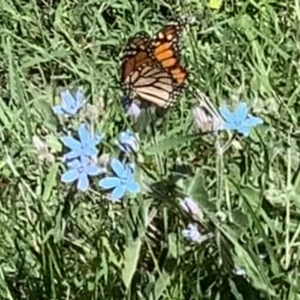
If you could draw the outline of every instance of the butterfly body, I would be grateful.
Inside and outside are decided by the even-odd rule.
[[[125,50],[121,67],[122,72],[121,77],[122,82],[129,92],[129,96],[133,99],[137,99],[148,104],[153,104],[159,107],[165,108],[172,106],[177,97],[184,88],[187,76],[187,72],[184,67],[180,65],[180,38],[183,27],[182,23],[175,22],[169,24],[164,27],[157,33],[155,38],[151,38],[148,34],[144,33],[138,34],[129,40],[128,45]]]

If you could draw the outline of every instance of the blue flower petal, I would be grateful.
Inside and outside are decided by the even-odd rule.
[[[137,119],[141,113],[141,108],[135,103],[131,103],[127,109],[127,114],[135,120],[137,120]]]
[[[62,104],[64,108],[64,109],[68,110],[69,109],[71,110],[75,104],[75,100],[73,96],[71,94],[69,90],[65,90],[67,91],[62,91],[60,95],[61,95],[62,103]]]
[[[115,145],[123,152],[127,152],[127,150],[119,141],[115,141]]]
[[[100,143],[104,138],[104,134],[99,134],[101,135],[96,135],[91,139],[89,143],[90,147],[94,147]]]
[[[78,159],[74,159],[76,160],[73,160],[67,163],[68,168],[74,169],[78,169],[81,165],[81,163]]]
[[[70,136],[66,137],[62,137],[61,140],[64,145],[69,148],[73,150],[77,150],[81,148],[81,143],[72,137],[68,137]]]
[[[130,139],[130,135],[128,131],[128,130],[125,131],[120,133],[119,139],[122,143],[125,142],[129,139]]]
[[[132,131],[128,129],[125,131],[120,133],[119,138],[119,139],[116,143],[120,150],[127,153],[136,152],[139,150],[139,143],[137,138],[133,132],[130,132]]]
[[[128,191],[135,194],[135,193],[139,193],[140,191],[140,186],[134,181],[129,181],[128,183],[127,181],[126,187]]]
[[[241,122],[243,122],[245,119],[247,115],[248,111],[246,103],[242,102],[243,103],[239,103],[236,108],[234,112],[235,118]]]
[[[83,123],[79,125],[78,132],[80,140],[84,145],[88,145],[91,139],[91,135],[85,124],[84,125]]]
[[[84,92],[82,87],[79,87],[76,92],[75,98],[77,103],[78,107],[81,106],[82,106],[84,97]]]
[[[112,191],[111,195],[111,199],[114,201],[121,199],[124,195],[126,191],[126,189],[124,185],[118,185],[120,186],[116,186],[116,188]]]
[[[192,224],[189,224],[187,228],[183,230],[182,231],[182,235],[189,240],[195,242],[199,241],[201,237],[201,235],[196,226]]]
[[[237,127],[236,124],[232,123],[224,123],[221,125],[221,129],[224,130],[236,130]]]
[[[86,191],[87,190],[89,186],[89,182],[88,177],[86,173],[82,172],[83,173],[80,173],[77,185],[77,188],[82,191]]]
[[[237,130],[237,131],[246,137],[249,135],[251,128],[252,127],[240,126]]]
[[[82,151],[80,150],[73,150],[75,151],[71,151],[65,154],[63,158],[64,161],[69,160],[80,157],[81,155],[82,157]]]
[[[221,129],[232,130],[234,130],[244,135],[244,136],[248,136],[250,132],[251,128],[263,122],[261,118],[254,117],[250,115],[247,118],[248,110],[246,103],[243,102],[238,104],[233,114],[225,107],[221,108],[221,112],[226,121],[223,125],[222,123]],[[232,117],[231,119],[230,115],[231,113]]]
[[[69,90],[65,90],[60,93],[61,103],[61,105],[54,107],[53,110],[55,114],[60,115],[68,116],[75,115],[79,109],[83,106],[83,93],[84,92],[80,91],[76,94],[78,96],[78,100],[74,98],[70,91]]]
[[[222,116],[225,120],[226,122],[231,123],[229,122],[234,122],[235,118],[233,114],[232,115],[232,111],[231,113],[228,108],[224,106],[221,106],[219,109],[219,111]]]
[[[120,140],[123,144],[124,141],[125,143],[129,140],[130,140],[133,135],[130,130],[127,129],[126,131],[120,133]]]
[[[85,124],[81,124],[78,129],[78,133],[80,138],[80,142],[72,137],[68,136],[69,137],[62,137],[61,140],[65,146],[69,147],[72,151],[68,153],[63,157],[66,159],[70,159],[79,157],[83,156],[87,156],[92,157],[97,155],[99,151],[98,150],[95,146],[99,141],[100,136],[99,138],[98,136],[96,140],[91,138],[91,134],[88,130]]]
[[[81,165],[84,169],[86,167],[90,164],[90,159],[86,156],[81,155],[80,160]]]
[[[126,170],[128,174],[132,175],[133,178],[133,173],[135,169],[135,164],[133,163],[128,163],[126,166]]]
[[[114,172],[118,177],[122,178],[126,178],[126,170],[123,164],[117,159],[113,158],[111,162],[111,166]]]
[[[262,119],[257,117],[249,116],[244,122],[243,124],[244,126],[253,127],[263,123],[263,120]]]
[[[62,107],[61,105],[56,105],[58,106],[54,106],[52,109],[54,113],[54,114],[59,115],[64,115],[65,113],[65,112]]]
[[[119,178],[115,177],[106,177],[108,178],[104,178],[99,181],[99,186],[104,189],[111,189],[116,187],[122,184],[121,183],[121,182]]]
[[[94,156],[96,156],[97,155],[99,151],[94,147],[88,147],[84,149],[84,154],[91,157]]]
[[[188,229],[183,229],[182,232],[183,237],[189,239],[190,239],[191,233],[192,232]]]
[[[62,182],[69,183],[74,181],[78,179],[79,175],[79,173],[77,169],[73,169],[66,171],[63,175],[62,173],[61,180]]]
[[[97,166],[98,165],[93,165],[91,164],[84,168],[85,173],[86,173],[91,176],[95,176],[101,173],[103,173],[103,169]]]

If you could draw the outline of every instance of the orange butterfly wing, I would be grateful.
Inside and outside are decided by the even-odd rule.
[[[154,55],[157,60],[162,66],[166,70],[170,73],[180,89],[184,86],[185,81],[187,78],[187,72],[184,67],[180,66],[180,39],[184,23],[175,22],[167,25],[158,32],[156,39],[152,43],[154,50]]]
[[[125,50],[122,61],[121,70],[121,79],[123,84],[132,92],[134,96],[141,96],[139,98],[152,102],[159,106],[166,107],[172,105],[177,96],[183,89],[187,76],[187,71],[180,64],[180,36],[183,28],[183,24],[174,22],[167,25],[158,32],[155,39],[151,39],[149,35],[145,33],[138,34],[129,40],[128,45]],[[166,97],[164,101],[159,95],[161,91],[161,97]],[[159,87],[160,91],[157,90]]]
[[[149,54],[150,42],[151,39],[149,35],[145,33],[140,33],[135,36],[129,40],[128,45],[125,50],[122,60],[121,71],[122,71],[121,78],[122,82],[126,84],[130,75],[144,65],[151,64],[152,60]]]

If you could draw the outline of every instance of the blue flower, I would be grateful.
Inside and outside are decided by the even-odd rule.
[[[128,97],[123,97],[121,100],[122,105],[127,114],[128,115],[134,119],[136,121],[139,116],[141,112],[141,109],[139,103],[136,101],[134,101]]]
[[[77,181],[77,188],[82,191],[86,191],[88,189],[89,185],[89,181],[88,176],[95,176],[103,172],[103,170],[96,165],[91,162],[88,157],[81,157],[80,161],[77,159],[73,160],[67,164],[69,170],[64,173],[61,177],[61,181],[66,183],[70,183],[76,181]]]
[[[221,128],[227,130],[235,130],[245,136],[248,136],[250,132],[251,128],[263,123],[262,119],[257,117],[254,117],[250,115],[247,116],[248,112],[247,108],[246,103],[239,103],[234,112],[230,112],[228,108],[224,106],[220,107],[220,112],[225,121]]]
[[[61,92],[60,97],[61,95],[62,104],[57,106],[53,107],[53,112],[57,115],[71,116],[77,114],[77,113],[82,107],[84,103],[84,97],[83,88],[79,87],[74,97],[69,90],[63,91]]]
[[[196,242],[201,239],[201,234],[198,230],[197,226],[193,224],[189,224],[186,229],[182,230],[182,234],[184,238],[188,239],[190,241]]]
[[[80,141],[77,140],[70,136],[61,138],[62,143],[67,147],[71,149],[71,151],[64,155],[64,160],[69,160],[80,157],[85,156],[92,157],[97,155],[99,151],[98,151],[96,147],[102,140],[104,136],[103,135],[99,136],[92,136],[91,132],[88,130],[85,124],[81,124],[78,129],[78,133]]]
[[[117,201],[121,199],[127,191],[131,193],[139,193],[140,189],[139,185],[135,182],[134,177],[133,170],[131,166],[122,164],[118,159],[112,159],[111,163],[111,167],[116,176],[114,177],[109,177],[99,180],[99,186],[105,190],[112,189],[112,192],[110,196],[112,201]]]
[[[213,234],[211,233],[205,234],[207,235],[202,235],[199,231],[197,227],[197,225],[193,224],[190,223],[187,227],[186,229],[182,230],[182,234],[184,238],[188,239],[191,242],[197,243],[199,244],[213,237]]]
[[[182,209],[187,213],[191,215],[193,219],[198,220],[202,220],[203,218],[203,213],[196,202],[192,198],[186,197],[180,201],[179,204]]]
[[[139,149],[139,143],[137,138],[134,133],[133,134],[130,130],[126,130],[126,131],[120,133],[119,140],[115,142],[120,149],[120,150],[126,153],[132,153],[132,152],[136,153]]]

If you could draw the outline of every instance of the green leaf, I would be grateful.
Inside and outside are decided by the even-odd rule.
[[[43,124],[49,129],[53,132],[56,132],[56,129],[58,125],[58,120],[57,118],[53,113],[51,105],[47,102],[43,100],[39,100],[36,104],[38,106],[38,110],[43,120]]]
[[[234,296],[236,300],[244,300],[244,297],[240,294],[236,285],[234,281],[230,279],[229,281],[229,285],[232,293]]]
[[[47,145],[50,149],[52,153],[54,153],[61,152],[62,150],[62,145],[58,138],[56,136],[52,135],[48,135],[46,138],[46,143]]]
[[[44,190],[43,195],[42,197],[44,201],[46,201],[50,199],[51,193],[54,187],[56,187],[57,183],[57,179],[58,167],[59,166],[57,163],[52,165],[46,178],[46,180],[44,186]]]
[[[175,233],[172,233],[168,234],[168,252],[170,257],[177,259],[182,255],[184,254],[184,248],[179,245],[178,241],[178,237]]]
[[[221,8],[222,4],[223,1],[221,0],[210,0],[208,3],[208,7],[212,9],[219,10]]]
[[[144,149],[146,154],[151,155],[152,153],[152,155],[163,152],[180,147],[188,142],[189,142],[195,139],[195,137],[193,136],[183,136],[179,138],[176,138],[172,137],[163,140],[156,145],[148,147],[149,148]]]
[[[209,199],[207,191],[205,187],[205,183],[204,176],[201,169],[200,168],[191,182],[188,189],[188,196],[192,198],[194,200],[199,204],[201,208],[205,208],[208,210],[214,210],[215,208],[213,204],[209,202]]]
[[[154,292],[155,298],[153,297],[151,298],[156,300],[161,299],[162,294],[166,288],[170,283],[170,275],[165,271],[163,271],[158,279],[155,284],[155,294]]]
[[[241,195],[242,195],[246,198],[248,202],[254,210],[255,209],[261,204],[261,198],[260,191],[250,186],[243,186],[245,187],[241,187],[240,190]]]
[[[248,228],[249,224],[249,222],[248,215],[243,212],[239,209],[234,209],[236,210],[231,211],[231,215],[234,223],[235,225],[240,227],[240,228],[244,229]]]
[[[140,239],[138,238],[139,239],[129,241],[127,248],[125,249],[124,260],[124,266],[122,272],[122,277],[124,284],[127,290],[130,287],[133,276],[136,270],[137,265],[139,257],[141,247],[142,243]]]

